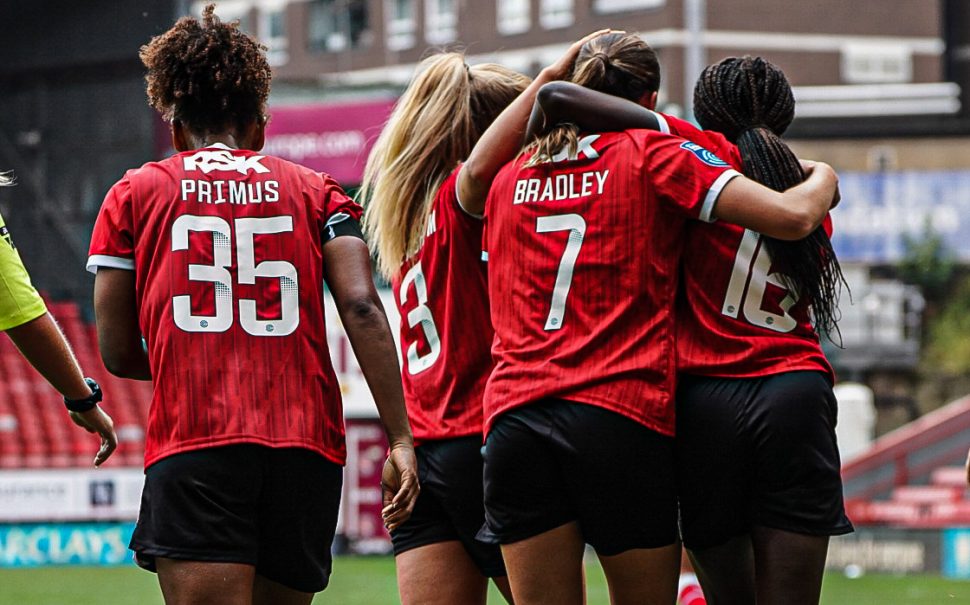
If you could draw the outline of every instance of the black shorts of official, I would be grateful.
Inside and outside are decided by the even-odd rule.
[[[812,371],[795,371],[757,378],[743,379],[681,376],[677,394],[677,427],[678,493],[680,501],[682,537],[687,548],[702,548],[718,545],[750,531],[756,525],[809,535],[839,535],[852,532],[852,526],[845,514],[836,435],[837,405],[829,380],[824,374]]]
[[[485,453],[485,495],[486,525],[481,536],[505,545],[535,536],[570,522],[577,522],[585,540],[601,555],[612,556],[629,550],[668,546],[677,540],[677,514],[674,473],[674,438],[661,435],[626,417],[600,407],[561,400],[547,400],[510,410],[497,418],[487,438]]]
[[[477,540],[476,535],[484,524],[482,443],[480,435],[422,443],[416,450],[421,491],[411,517],[391,534],[394,553],[398,555],[409,550],[437,543],[458,540],[480,571],[486,577],[506,576],[506,571],[499,547]]]
[[[254,565],[257,574],[295,590],[310,593],[323,590],[328,584],[332,566],[331,547],[335,532],[342,485],[342,467],[305,448],[274,448],[246,444],[201,449],[166,457],[148,467],[139,517],[130,545],[140,566],[155,572],[155,557],[204,562],[228,562]]]

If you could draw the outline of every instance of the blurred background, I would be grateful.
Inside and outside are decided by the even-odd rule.
[[[606,26],[638,33],[658,51],[663,69],[659,110],[690,119],[693,84],[703,67],[730,55],[759,54],[783,68],[794,87],[798,115],[786,138],[799,156],[826,161],[840,172],[842,203],[834,212],[834,243],[850,287],[842,294],[840,330],[825,347],[839,374],[840,423],[846,496],[858,533],[833,541],[828,566],[852,577],[868,572],[970,578],[970,504],[960,467],[970,445],[970,101],[970,2],[959,0],[495,0],[224,0],[216,5],[222,20],[236,20],[265,44],[275,71],[266,151],[332,174],[351,192],[359,183],[366,154],[417,63],[433,48],[465,48],[469,63],[495,61],[531,75],[558,57],[575,38]],[[200,14],[204,2],[161,0],[3,2],[0,23],[0,170],[15,170],[18,187],[0,189],[0,209],[38,289],[45,294],[88,372],[103,382],[124,443],[107,470],[84,472],[96,443],[69,425],[57,396],[20,360],[9,341],[0,342],[0,567],[57,564],[111,564],[128,560],[123,547],[137,509],[145,417],[151,387],[111,378],[99,363],[91,320],[92,277],[83,271],[91,228],[106,190],[129,169],[171,153],[168,128],[147,105],[138,48],[185,14]],[[350,452],[338,549],[358,553],[386,552],[390,548],[379,517],[377,478],[385,449],[374,408],[332,308],[328,335],[344,391]]]

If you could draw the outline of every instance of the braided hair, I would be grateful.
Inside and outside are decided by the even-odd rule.
[[[705,69],[698,80],[694,93],[694,111],[699,124],[705,129],[719,132],[738,146],[745,175],[777,191],[784,191],[804,181],[805,176],[795,155],[780,137],[793,121],[795,103],[791,88],[782,70],[760,57],[728,58]],[[837,329],[839,297],[844,278],[829,237],[823,228],[819,228],[802,240],[791,242],[763,236],[764,245],[788,288],[800,298],[808,299],[816,331],[830,336]]]
[[[204,7],[201,21],[188,16],[179,19],[173,27],[141,47],[139,55],[148,72],[146,76],[148,101],[167,121],[179,121],[195,134],[215,133],[244,126],[262,118],[270,89],[271,71],[265,55],[266,48],[240,30],[238,22],[222,23],[214,13],[214,3]]]

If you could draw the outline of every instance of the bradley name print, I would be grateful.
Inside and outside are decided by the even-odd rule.
[[[521,179],[516,182],[513,204],[558,201],[587,197],[594,194],[599,196],[603,195],[605,186],[610,170],[606,169],[577,173],[557,174],[542,178]]]

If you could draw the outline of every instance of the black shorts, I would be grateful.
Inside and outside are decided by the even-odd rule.
[[[663,436],[624,416],[599,407],[560,400],[547,400],[514,409],[499,416],[488,435],[485,453],[485,494],[486,526],[481,535],[505,545],[532,537],[570,522],[577,521],[586,541],[601,555],[612,556],[632,549],[664,547],[677,540],[677,513],[674,474],[674,438]]]
[[[416,448],[421,490],[411,517],[390,535],[395,555],[416,548],[436,543],[455,540],[459,541],[483,575],[487,577],[497,577],[507,575],[499,546],[478,541],[476,537],[484,522],[483,487],[482,475],[483,468],[481,436],[472,436],[424,443]]]
[[[140,566],[155,572],[155,557],[208,562],[230,562],[254,565],[259,575],[300,592],[319,592],[327,586],[332,567],[331,546],[335,532],[342,485],[342,467],[319,454],[303,448],[274,448],[246,444],[200,449],[167,457],[148,467],[139,517],[130,545]]]
[[[682,537],[688,549],[719,545],[757,525],[810,535],[840,535],[853,531],[844,509],[839,456],[835,433],[838,406],[826,375],[812,371],[797,371],[750,379],[741,379],[681,376],[677,397],[677,430],[678,488],[681,510]]]

